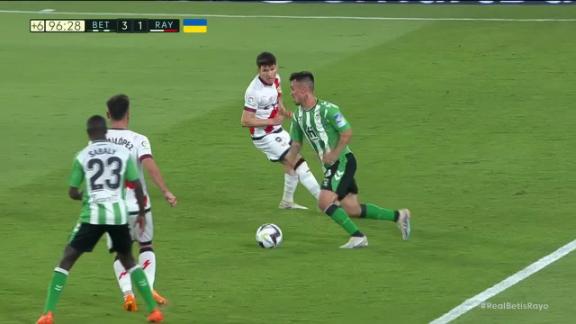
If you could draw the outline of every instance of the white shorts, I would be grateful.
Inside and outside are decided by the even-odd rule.
[[[153,222],[152,215],[151,211],[148,211],[145,216],[146,222],[145,226],[144,231],[140,231],[140,226],[136,223],[137,215],[128,215],[128,223],[131,237],[133,241],[137,241],[141,243],[150,242],[153,240],[153,231],[154,227]],[[110,250],[112,246],[112,243],[109,235],[106,232],[107,244],[107,248]]]
[[[283,130],[281,132],[275,133],[271,133],[265,136],[261,139],[253,140],[255,147],[264,153],[270,161],[276,162],[280,161],[284,158],[290,147],[290,143],[291,141],[290,136],[287,131]]]

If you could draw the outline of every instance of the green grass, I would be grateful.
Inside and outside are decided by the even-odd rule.
[[[27,21],[42,15],[0,13],[0,108],[0,136],[4,139],[0,170],[0,235],[3,239],[0,300],[1,323],[31,323],[41,312],[49,279],[78,214],[79,206],[65,197],[72,156],[85,145],[84,122],[89,115],[104,112],[107,97],[123,91],[133,98],[133,129],[149,135],[157,162],[181,204],[171,210],[152,188],[156,228],[155,247],[159,261],[156,287],[172,301],[165,311],[167,323],[426,323],[573,239],[576,175],[573,133],[576,72],[575,22],[385,21],[209,18],[209,31],[206,35],[30,34]],[[255,73],[254,56],[263,49],[276,53],[284,81],[292,71],[308,69],[316,74],[318,96],[339,104],[355,130],[351,147],[360,162],[357,176],[362,200],[393,208],[410,207],[414,214],[414,237],[403,243],[393,224],[360,219],[357,223],[370,237],[370,248],[348,252],[336,248],[346,240],[345,232],[318,211],[277,211],[282,189],[281,168],[266,161],[239,125],[245,89]],[[576,18],[576,6],[442,6],[190,3],[0,2],[0,9],[121,12],[232,14],[424,17]],[[142,323],[145,313],[129,314],[121,310],[121,297],[113,277],[110,257],[102,243],[93,253],[83,256],[72,272],[56,314],[58,323]],[[493,301],[549,303],[549,311],[538,312],[474,310],[460,318],[457,323],[573,322],[574,312],[572,276],[575,258],[571,255],[498,296]],[[282,247],[273,251],[256,248],[253,231],[267,221],[280,225],[286,238]],[[303,152],[318,177],[320,166],[308,147]],[[297,201],[312,207],[315,202],[299,187]]]

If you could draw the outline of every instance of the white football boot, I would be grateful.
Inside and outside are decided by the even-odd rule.
[[[367,236],[363,235],[365,236],[360,237],[356,237],[352,236],[347,243],[339,247],[345,249],[349,249],[367,247],[368,243]]]
[[[279,203],[278,209],[298,209],[307,210],[308,208],[304,206],[298,204],[294,202],[290,202],[283,200]]]
[[[398,211],[399,215],[396,223],[402,235],[402,239],[404,240],[408,240],[410,236],[411,229],[410,222],[411,215],[409,209],[401,209],[399,210]]]

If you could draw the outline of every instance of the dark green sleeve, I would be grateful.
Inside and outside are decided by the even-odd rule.
[[[130,181],[135,181],[139,179],[139,175],[135,164],[132,158],[129,158],[127,162],[127,166],[125,172],[125,180]]]
[[[79,188],[84,178],[84,171],[79,161],[75,158],[74,160],[71,174],[69,178],[69,184],[72,188],[73,187]]]

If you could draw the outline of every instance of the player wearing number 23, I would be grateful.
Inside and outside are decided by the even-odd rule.
[[[43,314],[36,324],[52,324],[54,311],[71,269],[80,256],[85,252],[91,252],[103,234],[107,233],[111,236],[113,246],[121,263],[130,274],[131,278],[146,301],[149,322],[161,322],[164,316],[158,309],[145,274],[139,265],[135,262],[131,249],[132,242],[128,225],[124,181],[128,181],[134,186],[139,207],[138,220],[143,223],[145,219],[145,206],[144,195],[136,167],[130,156],[130,152],[123,148],[106,140],[106,120],[101,116],[96,115],[87,120],[87,130],[90,140],[89,145],[79,152],[74,160],[72,172],[69,183],[69,197],[75,200],[82,200],[82,208],[79,221],[64,251],[64,255],[59,264],[54,270],[53,277],[50,284]],[[83,193],[79,190],[84,182]]]

